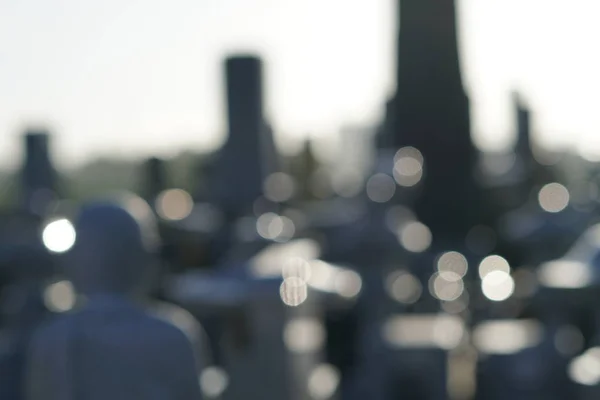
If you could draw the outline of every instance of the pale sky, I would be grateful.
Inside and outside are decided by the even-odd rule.
[[[393,87],[395,24],[393,0],[0,0],[0,166],[14,166],[20,160],[19,134],[25,124],[43,124],[55,131],[54,158],[62,165],[75,165],[94,155],[109,154],[126,157],[155,154],[167,156],[185,148],[201,150],[218,146],[224,135],[221,63],[224,55],[237,50],[258,52],[264,56],[267,112],[276,130],[278,142],[288,148],[307,134],[332,140],[342,126],[372,124],[380,120],[385,99]],[[520,88],[535,112],[535,132],[548,146],[573,146],[600,154],[600,58],[597,51],[599,1],[593,0],[464,0],[460,3],[461,47],[465,85],[472,99],[472,115],[475,141],[482,149],[498,149],[510,143],[513,134],[510,90]]]

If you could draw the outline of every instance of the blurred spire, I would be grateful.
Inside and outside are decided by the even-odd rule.
[[[21,206],[27,211],[36,214],[42,214],[49,211],[48,209],[57,199],[56,187],[57,185],[57,175],[52,162],[49,149],[50,135],[48,131],[44,129],[28,129],[24,135],[24,161],[21,172]]]
[[[530,129],[530,111],[519,93],[514,92],[512,96],[514,106],[516,111],[517,125],[517,141],[515,146],[515,150],[518,155],[527,159],[531,159],[533,156]]]
[[[265,122],[263,107],[262,62],[260,58],[250,55],[238,55],[230,57],[225,60],[226,93],[227,105],[228,137],[220,152],[214,172],[213,193],[215,200],[229,215],[238,216],[251,212],[254,201],[261,196],[264,179],[274,172],[277,156],[271,130]]]
[[[162,159],[155,157],[151,157],[144,163],[143,170],[144,170],[143,175],[142,192],[146,201],[152,204],[158,195],[164,190],[165,190],[167,185],[164,161]]]
[[[477,154],[470,135],[469,103],[463,87],[460,69],[457,35],[456,9],[454,0],[399,0],[399,30],[397,54],[397,92],[392,104],[394,114],[390,121],[393,125],[392,132],[392,142],[395,149],[410,146],[417,148],[424,157],[424,179],[415,209],[418,216],[434,232],[434,241],[437,236],[450,237],[463,236],[476,220],[477,191],[473,175]]]

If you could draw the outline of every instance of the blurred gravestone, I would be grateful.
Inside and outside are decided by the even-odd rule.
[[[225,62],[227,117],[229,134],[226,142],[220,151],[212,178],[212,198],[229,216],[238,217],[251,212],[254,201],[261,196],[264,181],[274,170],[276,154],[271,130],[265,122],[263,106],[262,62],[258,57],[241,55],[228,58]]]
[[[133,297],[147,271],[148,254],[157,244],[146,231],[143,219],[138,217],[145,212],[138,207],[133,215],[116,203],[102,202],[84,206],[76,222],[77,240],[69,256],[67,272],[77,291],[86,298],[80,309],[56,320],[36,333],[29,358],[27,387],[29,399],[89,399],[100,398],[123,399],[139,398],[158,399],[183,398],[201,398],[192,346],[183,333],[171,325],[150,316],[136,306]]]
[[[50,136],[48,132],[41,130],[37,131],[31,130],[24,135],[25,146],[24,157],[24,163],[21,172],[21,206],[27,211],[36,214],[42,214],[49,211],[48,207],[57,200],[57,178],[55,170],[51,160],[49,146],[50,140]]]
[[[418,218],[431,229],[435,241],[453,239],[462,241],[470,228],[478,222],[478,191],[473,178],[477,152],[472,142],[470,132],[469,101],[463,87],[459,62],[459,49],[457,41],[457,17],[455,0],[433,0],[419,1],[399,0],[399,31],[397,44],[396,95],[389,104],[394,111],[389,113],[391,120],[392,145],[397,149],[409,146],[417,149],[422,154],[424,182],[419,196],[414,206]]]
[[[5,284],[0,290],[0,398],[10,400],[19,400],[24,398],[25,373],[27,352],[31,338],[36,329],[50,317],[50,312],[44,303],[45,285],[55,272],[55,261],[40,244],[31,243],[0,248],[0,276],[5,279]]]

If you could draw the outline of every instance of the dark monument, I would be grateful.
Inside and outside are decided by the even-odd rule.
[[[36,214],[42,214],[46,212],[49,205],[56,200],[56,174],[50,156],[49,147],[50,137],[49,133],[43,130],[30,130],[24,135],[25,145],[24,163],[21,174],[21,185],[22,189],[20,202],[23,208],[28,212]]]
[[[477,153],[470,136],[469,101],[462,84],[457,37],[456,9],[454,0],[429,0],[423,1],[401,0],[396,77],[397,81],[397,91],[391,107],[395,110],[393,117],[392,144],[396,149],[408,146],[416,147],[424,156],[424,180],[419,198],[414,207],[418,216],[433,232],[434,241],[463,237],[475,223],[477,202],[473,174]]]
[[[254,201],[262,195],[263,181],[272,171],[275,147],[271,135],[271,128],[266,124],[263,111],[262,61],[255,56],[241,55],[228,58],[225,62],[228,131],[228,138],[220,153],[214,173],[213,188],[214,201],[232,218],[251,213]]]
[[[513,94],[513,100],[515,105],[517,118],[517,141],[515,148],[516,153],[523,157],[533,158],[530,130],[530,112],[518,94]]]
[[[142,191],[143,189],[145,199],[152,204],[161,192],[166,189],[167,182],[164,162],[161,158],[152,157],[145,162],[142,186]]]

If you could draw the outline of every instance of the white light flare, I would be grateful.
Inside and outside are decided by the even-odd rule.
[[[511,297],[515,288],[515,284],[513,279],[506,271],[496,270],[486,275],[483,279],[481,285],[482,292],[486,298],[492,301],[499,302],[504,301]]]
[[[42,232],[42,239],[46,248],[52,252],[57,253],[63,253],[69,251],[75,243],[76,239],[76,232],[74,226],[69,220],[62,218],[48,223],[44,228]]]

